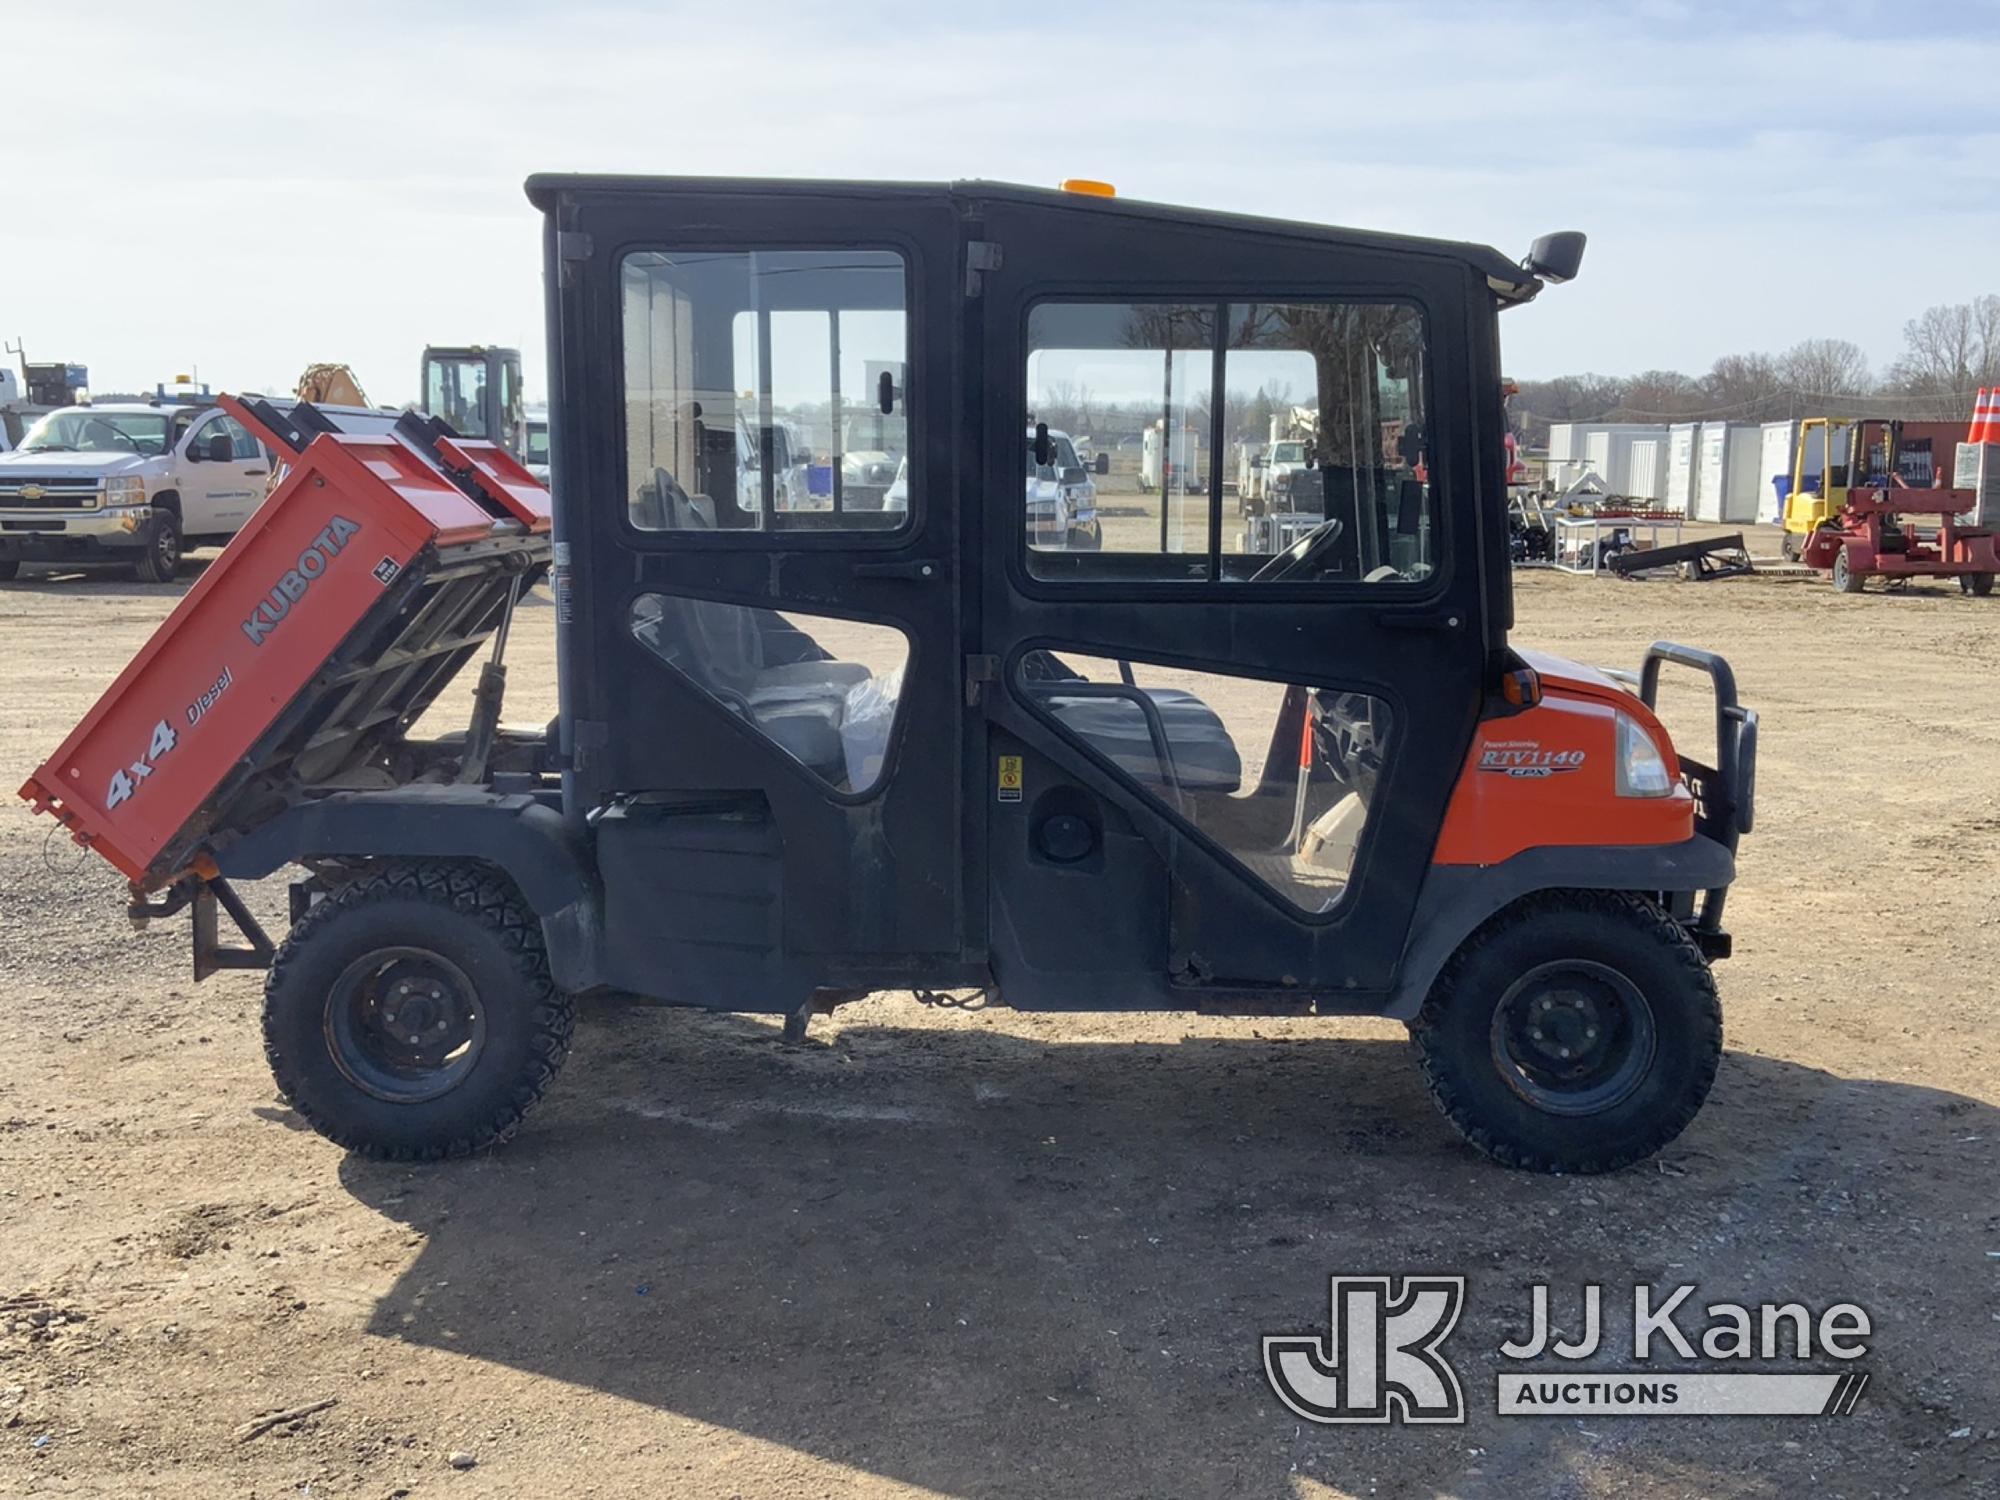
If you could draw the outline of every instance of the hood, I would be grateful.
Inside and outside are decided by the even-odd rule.
[[[64,477],[104,476],[141,471],[150,460],[144,456],[126,453],[55,450],[38,452],[21,450],[0,453],[0,471],[21,472],[32,470],[35,474]]]

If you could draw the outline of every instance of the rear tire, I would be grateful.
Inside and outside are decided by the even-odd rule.
[[[352,1152],[380,1159],[409,1161],[461,1156],[505,1142],[548,1088],[566,1057],[573,1023],[572,1002],[551,981],[539,922],[510,883],[488,868],[470,864],[429,863],[396,866],[345,885],[311,907],[278,950],[267,978],[264,1025],[267,1058],[280,1092],[316,1131]]]
[[[1538,894],[1502,912],[1471,936],[1441,971],[1410,1030],[1433,1101],[1470,1144],[1503,1165],[1534,1171],[1585,1174],[1612,1171],[1643,1160],[1677,1137],[1698,1112],[1714,1080],[1723,1043],[1719,1001],[1705,958],[1678,923],[1644,898],[1620,892],[1574,891]]]
[[[1995,582],[1995,575],[1990,573],[1959,574],[1959,585],[1962,592],[1970,596],[1987,597],[1992,594]]]
[[[172,582],[177,576],[182,555],[182,537],[179,517],[170,511],[156,510],[142,555],[134,565],[134,576],[140,581],[150,583]]]
[[[1846,594],[1858,594],[1864,591],[1866,583],[1866,575],[1854,570],[1850,563],[1848,549],[1843,546],[1836,555],[1832,567],[1832,582],[1837,591]]]
[[[1786,531],[1781,536],[1780,549],[1781,557],[1786,561],[1797,561],[1801,552],[1800,539],[1793,533]]]

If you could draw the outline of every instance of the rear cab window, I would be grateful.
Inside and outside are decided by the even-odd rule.
[[[908,366],[907,267],[900,253],[879,249],[665,250],[630,253],[621,264],[627,513],[638,531],[713,531],[744,534],[825,531],[894,531],[909,523],[908,422],[903,400]]]

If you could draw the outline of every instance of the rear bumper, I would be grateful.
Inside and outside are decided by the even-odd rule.
[[[146,546],[152,512],[149,507],[126,507],[56,515],[46,511],[0,511],[0,560],[53,561],[126,558]]]

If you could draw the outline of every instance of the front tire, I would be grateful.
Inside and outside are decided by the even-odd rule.
[[[1699,1110],[1715,1078],[1722,1042],[1719,998],[1705,959],[1680,925],[1645,898],[1620,892],[1572,891],[1533,896],[1493,918],[1466,941],[1441,972],[1410,1029],[1433,1101],[1472,1146],[1505,1165],[1532,1171],[1587,1174],[1617,1170],[1652,1155],[1679,1135]]]
[[[466,1155],[507,1141],[549,1087],[566,1056],[573,1022],[572,1002],[551,981],[539,922],[508,881],[481,865],[436,863],[398,866],[347,884],[312,906],[277,952],[267,979],[264,1024],[267,1057],[280,1092],[316,1131],[351,1151],[379,1159],[415,1161]]]
[[[1836,555],[1832,567],[1832,582],[1837,591],[1846,594],[1859,594],[1865,590],[1866,575],[1855,570],[1850,563],[1848,550],[1844,545]]]
[[[172,582],[178,574],[182,553],[182,535],[179,517],[167,510],[156,510],[142,555],[134,565],[134,573],[139,581],[150,583]]]
[[[1959,574],[1959,585],[1963,594],[1978,597],[1989,597],[1994,591],[1995,575],[1991,573]]]

